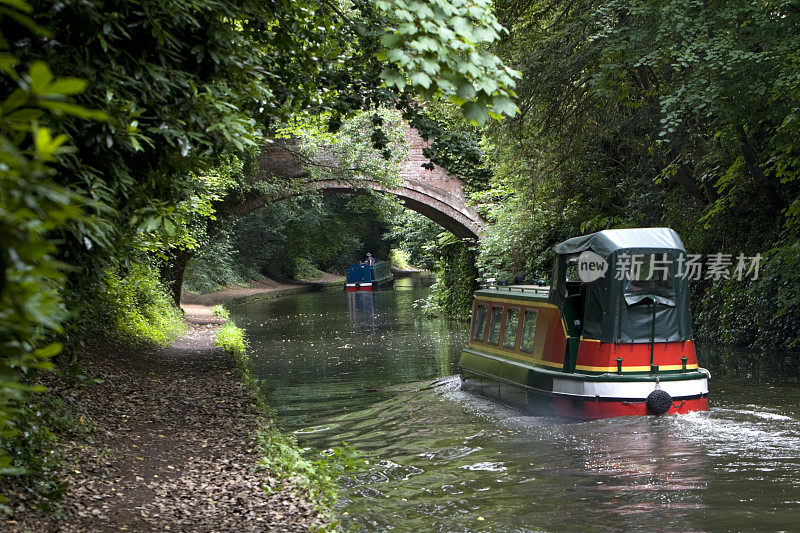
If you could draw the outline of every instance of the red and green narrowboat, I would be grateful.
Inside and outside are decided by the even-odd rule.
[[[390,263],[386,261],[382,261],[372,260],[373,261],[362,262],[351,265],[348,269],[345,284],[345,292],[364,291],[370,291],[391,288],[393,285],[393,276]]]
[[[639,228],[602,231],[565,241],[554,248],[556,257],[550,287],[529,285],[496,286],[479,290],[474,293],[469,345],[460,356],[462,387],[522,408],[535,414],[552,415],[586,420],[626,415],[677,414],[708,410],[708,371],[698,367],[692,333],[688,279],[682,273],[687,254],[678,235],[669,228]]]

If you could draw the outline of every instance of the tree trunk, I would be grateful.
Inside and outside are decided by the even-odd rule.
[[[176,305],[180,308],[181,295],[185,269],[189,261],[193,256],[195,252],[188,250],[177,250],[162,270],[161,276],[163,281],[169,288],[172,297]]]
[[[680,164],[678,168],[675,176],[679,184],[692,196],[701,202],[706,205],[709,203],[709,198],[705,195],[696,182],[694,178],[693,172],[690,166],[685,164]]]
[[[758,183],[768,200],[775,208],[780,208],[779,194],[764,174],[759,164],[750,144],[743,126],[741,124],[737,124],[736,128],[746,166],[751,177]]]

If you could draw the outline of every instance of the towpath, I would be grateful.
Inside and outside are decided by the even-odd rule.
[[[307,531],[323,522],[304,495],[252,468],[258,462],[251,434],[256,426],[256,414],[228,356],[212,345],[213,334],[221,320],[211,315],[208,307],[192,306],[187,307],[188,332],[170,347],[138,349],[103,342],[89,347],[80,359],[87,375],[99,382],[75,389],[50,385],[62,400],[83,410],[82,423],[97,424],[87,435],[77,434],[66,443],[67,469],[61,474],[69,484],[58,513],[46,513],[34,508],[23,493],[11,494],[12,518],[0,519],[0,529],[22,531],[102,531],[119,530],[144,531]],[[279,489],[271,495],[261,488],[265,483]]]

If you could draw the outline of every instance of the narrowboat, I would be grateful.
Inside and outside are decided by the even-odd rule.
[[[393,276],[389,262],[373,260],[352,265],[348,268],[345,285],[345,291],[349,292],[358,291],[371,291],[393,287]]]
[[[678,235],[668,227],[607,230],[567,240],[554,248],[555,260],[550,286],[514,285],[483,288],[474,293],[469,342],[460,357],[462,387],[519,407],[532,413],[586,420],[626,415],[677,414],[708,410],[708,371],[698,366],[692,334],[688,279],[683,270],[686,263],[686,252]]]

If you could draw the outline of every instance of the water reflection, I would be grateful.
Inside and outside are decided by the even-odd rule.
[[[254,303],[234,310],[234,317],[247,331],[256,352],[257,375],[275,386],[274,401],[282,419],[304,444],[322,449],[345,441],[354,445],[370,463],[343,483],[340,506],[344,525],[379,531],[534,531],[549,530],[588,531],[761,530],[796,530],[800,508],[800,398],[797,387],[725,381],[712,364],[712,411],[681,416],[625,418],[580,422],[526,416],[515,410],[460,391],[455,362],[466,338],[463,325],[426,320],[412,303],[426,294],[411,288],[402,290],[347,295],[340,293],[307,294],[272,302]]]
[[[346,293],[350,322],[354,330],[360,332],[373,332],[377,330],[376,319],[375,300],[373,291],[359,291]]]

